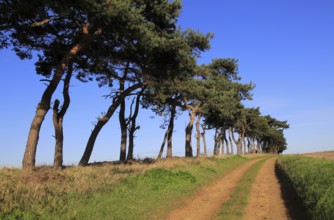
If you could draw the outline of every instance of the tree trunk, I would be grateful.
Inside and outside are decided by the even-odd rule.
[[[232,133],[232,128],[230,127],[228,131],[229,135],[229,139],[231,151],[231,154],[234,155],[234,151],[233,146],[232,137],[231,136],[233,132]]]
[[[226,154],[225,153],[225,146],[224,142],[225,138],[225,132],[224,128],[222,128],[220,134],[220,139],[222,147],[221,154],[222,155]]]
[[[161,159],[162,157],[163,152],[166,141],[168,141],[167,152],[166,157],[172,157],[172,138],[174,126],[174,121],[176,113],[176,106],[177,105],[173,104],[170,110],[171,110],[171,116],[169,122],[168,127],[165,133],[163,141],[161,145],[160,151],[158,155],[157,159]]]
[[[115,111],[124,99],[127,96],[132,92],[137,89],[141,87],[142,85],[143,84],[139,83],[128,88],[122,93],[113,99],[113,103],[112,104],[109,108],[107,112],[103,117],[98,119],[98,121],[93,130],[90,136],[86,146],[85,151],[79,163],[80,166],[84,166],[88,165],[88,162],[90,158],[96,139],[100,131],[103,127],[110,119],[114,113]]]
[[[243,154],[246,155],[247,154],[246,147],[246,142],[245,138],[243,138],[243,142],[244,148]]]
[[[193,126],[197,112],[198,109],[200,105],[200,103],[198,102],[193,106],[188,105],[187,102],[187,101],[184,102],[186,103],[185,105],[188,110],[189,114],[190,120],[185,130],[185,157],[193,157],[192,140],[192,134]]]
[[[229,155],[230,153],[229,149],[229,145],[226,135],[226,130],[227,129],[223,128],[223,134],[225,135],[223,135],[226,147],[226,154]]]
[[[251,147],[251,140],[252,139],[248,138],[247,139],[248,143],[247,141],[248,154],[252,154],[253,153]]]
[[[240,133],[238,133],[238,140],[235,139],[234,133],[235,132],[231,131],[232,135],[232,138],[237,147],[237,155],[242,155],[242,134]]]
[[[192,142],[191,137],[192,135],[193,125],[195,118],[195,113],[192,113],[190,116],[190,120],[185,130],[186,135],[185,136],[186,141],[185,144],[185,156],[188,157],[193,157]]]
[[[157,157],[157,160],[162,158],[162,156],[164,148],[167,138],[167,136],[169,132],[169,128],[168,127],[165,133],[163,141],[161,145],[159,153]]]
[[[204,148],[204,155],[206,158],[207,154],[207,147],[205,135],[205,128],[203,124],[202,127],[203,132],[201,134],[203,142]]]
[[[136,126],[136,121],[139,111],[139,107],[141,96],[145,89],[146,88],[142,89],[140,93],[137,95],[135,107],[134,114],[130,117],[131,121],[131,126],[129,130],[129,146],[127,160],[133,160],[134,142],[134,134],[136,130],[140,129],[140,126]]]
[[[58,109],[60,102],[56,98],[56,100],[53,107],[53,122],[55,130],[55,137],[56,141],[55,146],[54,163],[53,166],[56,168],[61,168],[63,164],[63,119],[65,115],[70,104],[69,88],[70,82],[71,76],[72,78],[73,66],[71,65],[68,66],[67,74],[64,80],[63,92],[64,102],[62,108],[59,113]]]
[[[56,168],[60,168],[62,167],[63,159],[63,135],[62,118],[59,118],[59,107],[60,101],[57,99],[56,99],[53,106],[53,121],[55,132],[55,140],[56,140],[55,144],[54,161],[53,166]]]
[[[169,122],[167,138],[167,153],[166,157],[172,157],[172,139],[174,127],[174,123],[176,112],[176,105],[177,104],[173,103],[171,109],[171,117]]]
[[[120,151],[120,155],[119,160],[121,161],[125,161],[126,159],[127,136],[127,124],[125,118],[125,101],[124,98],[120,105],[119,119],[121,131],[121,140]]]
[[[216,155],[219,156],[220,155],[221,141],[220,134],[219,136],[220,132],[219,131],[219,134],[217,135],[219,135],[218,138],[218,144],[216,150]]]
[[[45,90],[39,103],[37,107],[35,115],[32,121],[27,140],[24,156],[22,163],[22,167],[25,169],[30,169],[35,167],[35,163],[37,147],[41,126],[44,120],[45,116],[50,108],[50,104],[52,96],[56,89],[63,75],[64,71],[68,64],[68,63],[72,61],[74,57],[86,47],[88,43],[88,38],[86,37],[89,33],[89,25],[83,26],[83,33],[85,36],[81,42],[70,49],[68,53],[63,57],[61,61],[56,67],[55,72],[49,84]]]
[[[200,155],[200,137],[201,139],[200,124],[201,114],[198,114],[197,119],[196,125],[196,129],[197,135],[196,134],[197,144],[197,155],[195,156],[199,157]]]
[[[29,132],[25,151],[23,160],[22,165],[24,169],[31,168],[35,167],[35,162],[37,146],[39,138],[40,129],[46,115],[50,107],[50,101],[54,92],[56,89],[63,74],[66,65],[67,64],[63,63],[58,66],[54,75],[47,88],[44,92],[41,100],[37,107],[35,116],[34,116]]]
[[[218,128],[215,129],[214,140],[214,144],[213,155],[217,155],[217,150],[219,143],[219,132]]]

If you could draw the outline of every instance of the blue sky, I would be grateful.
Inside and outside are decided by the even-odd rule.
[[[203,54],[200,63],[208,63],[212,58],[230,57],[239,59],[239,70],[244,82],[252,82],[256,84],[252,101],[245,104],[250,107],[260,106],[263,115],[269,114],[280,120],[288,120],[291,127],[285,133],[289,149],[284,153],[298,153],[330,150],[334,150],[334,145],[331,136],[333,132],[334,116],[334,1],[326,0],[255,0],[251,1],[241,0],[183,0],[183,7],[179,22],[183,29],[192,28],[203,33],[212,32],[215,36],[211,43],[211,50]],[[1,123],[0,142],[0,166],[21,166],[28,131],[37,104],[45,87],[35,73],[33,61],[20,61],[11,50],[0,50],[1,78],[0,96],[1,100],[0,119]],[[106,110],[111,101],[101,97],[109,92],[107,88],[100,89],[95,82],[83,84],[73,78],[70,91],[72,102],[64,123],[65,137],[64,160],[65,164],[75,164],[80,160],[94,122],[100,114]],[[164,133],[159,127],[162,121],[161,117],[149,118],[155,114],[143,109],[138,122],[142,127],[137,133],[134,156],[143,158],[157,155]],[[120,134],[118,120],[115,116],[103,129],[98,138],[90,161],[116,160],[119,155]],[[36,158],[38,164],[51,164],[53,160],[54,145],[53,130],[50,111],[42,127]],[[183,114],[177,119],[173,141],[175,155],[184,155],[184,129],[188,121],[187,115]],[[212,132],[208,132],[207,136],[209,148],[212,152]],[[62,94],[58,91],[52,99],[60,98]]]

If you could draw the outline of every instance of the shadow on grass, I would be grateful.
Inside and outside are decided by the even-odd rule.
[[[309,214],[308,213],[307,209],[304,205],[302,200],[301,199],[297,194],[290,179],[286,174],[279,166],[276,162],[275,167],[275,174],[279,181],[282,195],[282,197],[284,201],[285,206],[288,210],[289,219],[296,220],[310,220],[311,218]]]

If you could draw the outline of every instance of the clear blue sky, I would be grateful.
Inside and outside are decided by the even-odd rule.
[[[284,153],[298,153],[318,151],[333,150],[334,98],[334,0],[255,0],[251,1],[241,0],[183,0],[183,8],[179,23],[183,29],[190,28],[206,33],[211,32],[215,34],[210,51],[202,55],[200,63],[208,63],[213,58],[230,57],[239,59],[239,70],[244,82],[252,82],[256,84],[253,101],[247,102],[247,106],[252,107],[260,106],[261,112],[265,115],[269,114],[280,120],[287,120],[292,127],[285,132],[289,149]],[[0,50],[1,78],[0,97],[1,102],[0,117],[1,124],[0,141],[0,166],[21,166],[28,131],[37,104],[45,87],[35,73],[33,61],[20,61],[11,50]],[[84,84],[72,79],[71,93],[72,102],[64,123],[65,135],[64,164],[75,164],[80,160],[96,117],[106,110],[110,102],[101,96],[108,93],[108,88],[99,89],[95,82]],[[154,114],[149,111],[141,111],[138,123],[141,127],[137,134],[134,156],[139,157],[156,156],[165,131],[159,128],[162,119],[158,117],[150,119]],[[101,132],[97,140],[91,161],[116,160],[119,155],[119,124],[115,116]],[[38,164],[51,164],[53,160],[54,146],[53,130],[50,111],[42,127],[36,158]],[[176,122],[174,137],[174,155],[184,155],[184,129],[189,120],[184,113]],[[207,137],[210,151],[212,151],[212,132],[208,132]],[[59,90],[52,99],[61,98]]]

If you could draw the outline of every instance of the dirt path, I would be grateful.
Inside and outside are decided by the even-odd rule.
[[[278,179],[275,174],[275,164],[276,158],[273,158],[266,161],[260,170],[252,187],[251,193],[250,194],[248,206],[246,208],[244,214],[244,219],[247,220],[273,219],[277,220],[286,219],[291,219],[288,209],[285,206],[284,200],[282,197],[280,184]]]
[[[173,211],[169,215],[166,219],[171,220],[176,220],[180,219],[185,220],[199,220],[210,219],[216,216],[222,204],[228,200],[235,186],[244,173],[244,172],[261,159],[255,159],[257,160],[252,160],[233,170],[211,184],[202,188],[193,196],[185,201],[186,205],[179,208]]]

